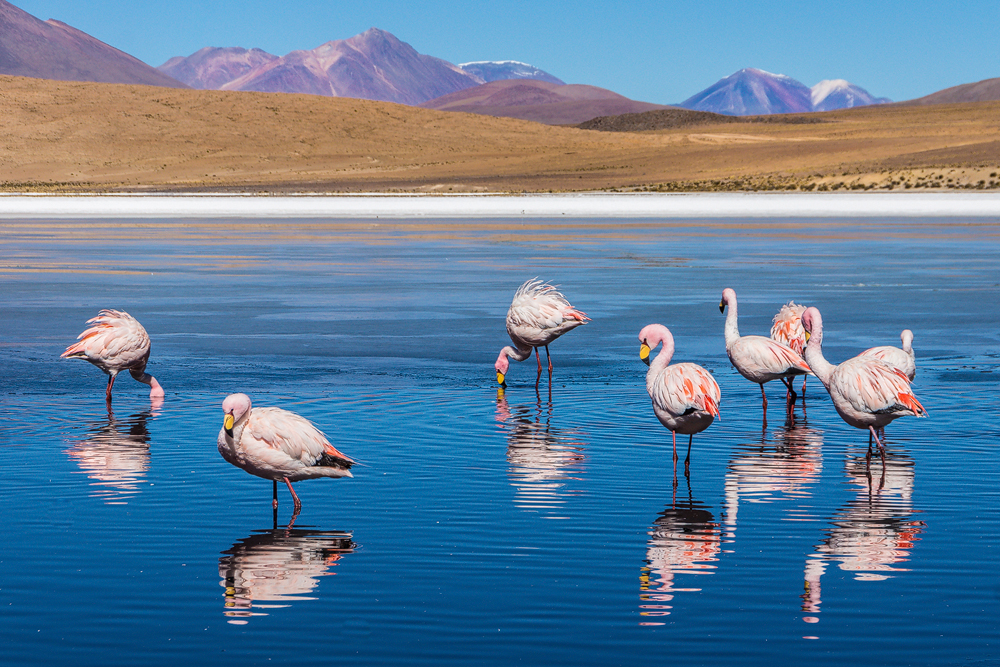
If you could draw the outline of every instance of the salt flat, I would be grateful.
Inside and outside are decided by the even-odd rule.
[[[676,194],[644,193],[591,193],[583,194],[481,195],[422,195],[418,194],[316,195],[267,196],[259,195],[137,195],[133,194],[71,195],[0,195],[0,219],[107,218],[454,218],[484,217],[495,218],[556,218],[564,216],[580,218],[624,217],[628,218],[843,217],[1000,217],[1000,193],[822,193],[798,194],[774,193],[692,193]]]

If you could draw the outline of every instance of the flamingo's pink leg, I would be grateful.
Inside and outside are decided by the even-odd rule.
[[[294,490],[291,483],[287,477],[285,477],[284,480],[292,496],[294,504],[294,512],[297,513],[301,510],[302,504]]]

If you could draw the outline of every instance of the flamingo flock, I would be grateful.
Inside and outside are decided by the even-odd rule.
[[[796,376],[815,375],[827,390],[836,411],[847,424],[869,432],[868,466],[876,444],[885,467],[884,427],[896,418],[928,414],[910,388],[916,370],[910,329],[901,333],[902,349],[889,346],[871,348],[835,366],[822,353],[823,331],[820,310],[788,302],[774,317],[771,336],[739,335],[736,291],[728,287],[722,293],[720,311],[727,314],[723,330],[727,357],[740,375],[761,387],[763,425],[767,423],[766,383],[779,378],[786,387],[786,410],[789,416],[797,397],[792,384]],[[291,483],[307,479],[352,477],[353,459],[337,450],[314,424],[294,413],[277,407],[253,407],[249,396],[236,392],[223,400],[223,425],[216,442],[222,459],[252,475],[272,481],[274,510],[278,507],[277,483],[283,480],[292,496],[295,516],[303,506]],[[721,390],[710,371],[690,362],[671,363],[675,351],[674,338],[666,326],[650,323],[639,332],[640,359],[647,364],[646,385],[655,417],[672,433],[674,469],[678,461],[676,434],[689,435],[685,474],[689,472],[693,436],[707,429],[720,416]],[[503,346],[495,363],[497,382],[505,388],[510,359],[526,361],[534,350],[537,362],[536,391],[543,371],[539,348],[546,350],[550,390],[553,368],[549,345],[564,334],[591,321],[585,313],[573,307],[556,286],[535,278],[517,288],[506,318],[506,329],[514,346]],[[152,344],[143,326],[125,311],[106,309],[86,323],[90,325],[60,357],[86,359],[109,376],[104,399],[110,412],[114,379],[123,370],[150,387],[149,400],[157,407],[166,395],[158,380],[146,372]],[[662,345],[660,352],[651,360],[651,352]]]

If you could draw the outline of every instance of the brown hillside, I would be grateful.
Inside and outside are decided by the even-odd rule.
[[[952,104],[994,101],[1000,100],[1000,78],[992,78],[977,82],[951,87],[923,97],[900,103],[904,105]]]
[[[381,102],[299,95],[192,90],[0,77],[0,187],[7,190],[410,191],[565,191],[610,188],[670,190],[1000,186],[1000,159],[994,151],[1000,103],[866,108],[811,115],[823,122],[803,124],[761,123],[708,123],[641,133],[589,131],[479,115],[441,112]]]

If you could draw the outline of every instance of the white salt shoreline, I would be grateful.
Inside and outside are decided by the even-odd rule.
[[[89,194],[78,195],[22,194],[0,195],[0,220],[26,219],[243,218],[322,218],[326,219],[425,218],[790,218],[872,217],[891,218],[949,217],[1000,218],[1000,193],[686,193],[682,194],[620,193],[498,195],[378,194],[350,195],[148,194]]]

